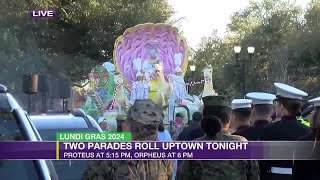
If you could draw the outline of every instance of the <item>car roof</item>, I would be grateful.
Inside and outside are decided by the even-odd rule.
[[[29,115],[32,122],[36,128],[37,129],[75,129],[88,128],[87,122],[86,122],[84,118],[80,117],[76,117],[70,114],[62,113],[64,114],[53,114],[49,113],[51,114],[30,115]]]

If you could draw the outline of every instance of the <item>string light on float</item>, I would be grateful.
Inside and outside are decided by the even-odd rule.
[[[120,86],[120,84],[118,84],[115,89],[115,93],[114,91],[112,102],[110,107],[109,110],[112,110],[115,102],[115,98],[117,94],[118,90]]]

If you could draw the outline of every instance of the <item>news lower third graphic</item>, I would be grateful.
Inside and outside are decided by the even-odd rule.
[[[111,133],[107,132],[102,133],[96,132],[70,132],[72,133],[68,132],[64,133],[65,132],[58,132],[57,135],[56,140],[60,142],[105,142],[111,142],[115,141],[116,142],[124,142],[131,141],[131,133],[125,133],[127,132],[121,133],[115,132]]]
[[[183,142],[178,141],[170,142],[148,141],[131,141],[131,133],[95,133],[89,132],[69,133],[61,132],[57,134],[57,142],[32,142],[28,141],[0,142],[0,159],[7,160],[34,160],[38,159],[59,160],[75,160],[73,159],[85,160],[174,160],[263,160],[319,160],[319,152],[310,153],[310,149],[315,147],[314,142],[290,142],[252,141],[247,142],[199,141]]]
[[[30,17],[37,18],[55,18],[57,15],[56,10],[31,10],[29,11]]]

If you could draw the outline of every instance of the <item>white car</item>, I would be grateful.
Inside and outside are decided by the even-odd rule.
[[[7,92],[7,88],[3,85],[0,84],[0,141],[40,141],[42,140],[37,131],[33,125],[30,121],[28,115],[19,102],[14,96]],[[13,180],[18,179],[29,180],[54,180],[59,179],[56,173],[54,166],[50,160],[20,160],[8,161],[2,160],[0,163],[0,179],[8,179]]]
[[[84,110],[76,109],[69,112],[63,113],[57,113],[51,112],[44,114],[30,115],[30,119],[35,126],[43,140],[48,141],[56,141],[56,133],[59,132],[103,132],[100,127],[94,119],[90,116],[85,114]],[[87,167],[87,161],[83,160],[72,161],[70,160],[54,160],[53,164],[57,172],[59,179],[72,180],[77,180],[82,179],[83,172]]]

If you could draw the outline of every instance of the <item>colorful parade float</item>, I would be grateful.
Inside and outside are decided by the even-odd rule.
[[[190,120],[193,112],[199,111],[202,105],[201,97],[212,95],[217,95],[212,86],[212,68],[209,66],[203,70],[204,78],[198,82],[184,82],[184,76],[186,73],[188,65],[188,47],[185,39],[179,34],[177,29],[167,24],[149,24],[141,24],[128,29],[116,40],[113,55],[113,60],[96,67],[92,70],[89,76],[90,83],[85,91],[86,101],[82,107],[88,114],[96,118],[105,117],[112,130],[116,127],[116,117],[120,115],[125,115],[129,107],[138,99],[150,99],[163,108],[165,116],[164,124],[169,124],[178,112],[186,117],[185,124]],[[204,84],[204,89],[200,96],[190,95],[187,91],[187,86],[191,86],[196,84]]]

